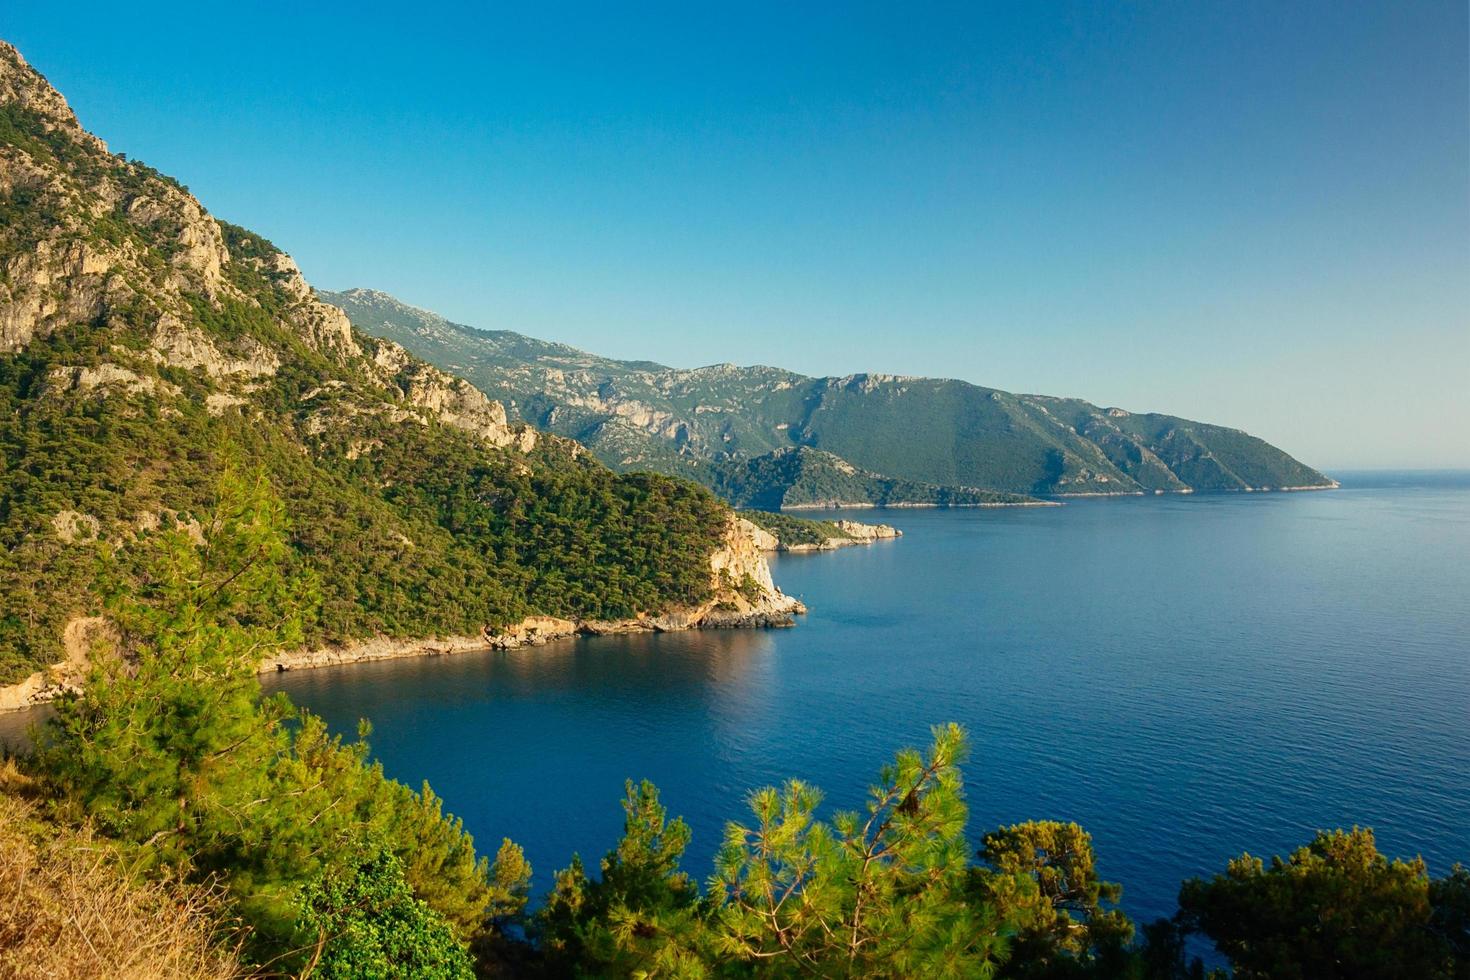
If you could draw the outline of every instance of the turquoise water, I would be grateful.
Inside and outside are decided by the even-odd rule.
[[[724,819],[741,816],[747,790],[795,775],[825,788],[833,805],[854,806],[894,747],[924,740],[929,724],[958,720],[972,731],[974,752],[966,771],[973,831],[1032,817],[1077,820],[1094,834],[1103,873],[1124,885],[1124,907],[1139,919],[1172,913],[1180,878],[1216,869],[1239,851],[1276,852],[1305,842],[1317,827],[1373,825],[1386,852],[1423,855],[1437,872],[1470,857],[1470,475],[1346,475],[1338,492],[1085,500],[1050,509],[860,512],[903,528],[902,541],[773,561],[776,581],[812,607],[798,628],[583,640],[537,649],[296,672],[267,679],[347,733],[370,717],[375,751],[391,775],[415,785],[427,778],[488,851],[505,835],[525,845],[541,889],[575,849],[594,862],[619,836],[622,779],[651,777],[695,832],[686,868],[705,878]]]

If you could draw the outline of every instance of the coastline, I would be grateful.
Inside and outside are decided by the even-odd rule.
[[[944,504],[925,502],[901,502],[882,504],[870,502],[829,502],[783,505],[779,512],[808,512],[828,510],[969,509],[1044,507],[1063,506],[1066,499],[1158,496],[1167,495],[1202,495],[1236,493],[1307,492],[1341,489],[1340,481],[1333,480],[1325,484],[1274,487],[1268,486],[1197,490],[1193,488],[1175,489],[1058,492],[1047,494],[1045,498],[1027,501]]]
[[[407,638],[374,637],[341,644],[278,653],[261,659],[255,673],[264,674],[418,657],[431,657],[538,646],[562,639],[648,632],[675,632],[702,629],[741,629],[788,628],[795,625],[794,616],[807,613],[806,605],[779,592],[758,603],[745,603],[745,608],[727,598],[711,600],[701,606],[673,611],[662,615],[613,620],[572,620],[536,615],[498,630],[487,628],[477,635]],[[80,674],[73,660],[34,673],[14,685],[0,686],[0,713],[22,711],[48,704],[67,691],[77,689]]]
[[[484,626],[477,635],[406,638],[372,637],[317,648],[278,652],[259,661],[257,674],[421,656],[442,656],[488,649],[511,649],[568,637],[702,629],[777,628],[795,626],[794,616],[806,613],[805,604],[783,593],[773,582],[764,553],[766,532],[731,512],[717,546],[709,557],[710,597],[696,606],[673,607],[660,614],[644,614],[620,620],[576,620],[534,615],[501,627]],[[24,710],[53,701],[65,691],[77,689],[88,671],[88,655],[97,639],[109,635],[110,627],[101,617],[78,617],[65,626],[63,644],[67,659],[35,672],[12,685],[0,686],[0,713]]]
[[[881,504],[870,502],[832,502],[786,505],[780,507],[781,512],[860,509],[965,509],[1062,506],[1059,502],[1043,500],[1030,500],[1030,501],[945,504],[925,502],[900,502]]]
[[[261,659],[257,672],[261,674],[425,656],[441,656],[538,646],[564,639],[649,632],[678,632],[703,629],[741,629],[788,628],[796,625],[793,617],[808,612],[803,602],[781,594],[742,609],[730,608],[729,600],[711,600],[703,605],[655,616],[646,616],[615,620],[575,620],[533,615],[500,630],[485,629],[479,635],[397,639],[383,637],[306,650],[290,651]]]
[[[1049,497],[1070,499],[1085,498],[1137,497],[1172,495],[1202,495],[1244,493],[1263,493],[1324,491],[1340,489],[1342,484],[1335,480],[1327,484],[1274,487],[1251,487],[1227,488],[1201,491],[1190,488],[1175,490],[1158,489],[1154,490],[1118,491],[1090,491],[1067,493],[1053,493]]]

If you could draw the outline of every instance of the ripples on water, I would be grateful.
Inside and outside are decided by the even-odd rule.
[[[1436,872],[1470,854],[1470,477],[1357,479],[1338,492],[1087,500],[1049,509],[861,512],[855,518],[893,522],[907,532],[902,541],[774,561],[776,580],[813,610],[795,630],[587,639],[544,648],[297,672],[267,679],[347,733],[370,717],[375,751],[391,775],[415,785],[427,778],[488,851],[505,835],[525,845],[542,888],[575,849],[594,862],[620,834],[622,779],[651,777],[696,833],[685,867],[705,877],[725,819],[742,816],[746,791],[796,775],[827,789],[831,804],[853,807],[896,746],[923,742],[929,725],[954,719],[972,730],[974,755],[966,770],[973,831],[1028,818],[1076,819],[1094,834],[1103,874],[1124,883],[1126,910],[1142,919],[1171,913],[1180,878],[1217,869],[1238,852],[1275,853],[1306,842],[1317,827],[1373,825],[1386,852],[1424,855]]]

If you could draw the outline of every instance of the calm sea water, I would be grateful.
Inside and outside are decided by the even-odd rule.
[[[1027,818],[1075,819],[1093,833],[1103,874],[1124,884],[1124,907],[1141,920],[1172,913],[1180,878],[1217,869],[1238,852],[1275,853],[1305,842],[1316,828],[1371,824],[1388,853],[1424,856],[1436,872],[1470,856],[1470,474],[1346,475],[1340,492],[1085,500],[1050,509],[861,512],[903,528],[902,541],[773,561],[776,580],[812,608],[797,628],[580,640],[543,648],[296,672],[267,679],[346,733],[371,718],[374,750],[391,775],[415,785],[426,778],[489,852],[507,835],[525,846],[542,889],[575,850],[594,863],[620,835],[623,778],[651,778],[695,832],[686,868],[706,877],[724,820],[743,816],[746,791],[796,775],[824,788],[833,806],[855,806],[895,747],[924,742],[930,724],[957,720],[972,732],[974,755],[966,770],[972,832]]]

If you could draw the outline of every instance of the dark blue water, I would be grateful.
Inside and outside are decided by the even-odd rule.
[[[297,672],[268,680],[348,733],[362,715],[374,722],[373,748],[391,775],[415,785],[427,778],[489,852],[507,835],[525,846],[542,889],[575,849],[594,862],[618,838],[623,778],[651,777],[695,832],[686,868],[705,878],[725,819],[742,816],[746,791],[794,775],[824,787],[834,805],[855,806],[894,747],[924,741],[930,724],[958,720],[973,733],[973,757],[966,770],[973,831],[1032,817],[1077,820],[1093,833],[1103,874],[1123,883],[1126,910],[1142,919],[1172,913],[1180,878],[1217,869],[1238,852],[1275,853],[1308,841],[1315,828],[1372,824],[1386,852],[1424,856],[1436,872],[1470,856],[1470,475],[1346,476],[1340,492],[1086,500],[1053,509],[865,512],[904,529],[902,541],[774,561],[776,581],[812,607],[796,630],[587,639],[539,649]]]

